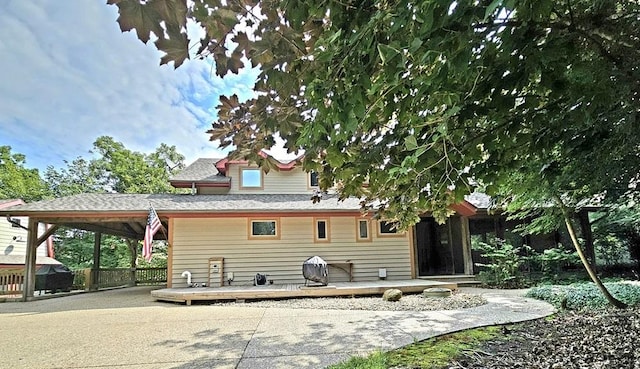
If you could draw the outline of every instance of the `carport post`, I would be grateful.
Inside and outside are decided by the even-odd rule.
[[[23,284],[23,294],[22,301],[29,301],[34,297],[35,285],[36,259],[38,234],[37,236],[38,226],[38,221],[31,216],[29,219],[28,227],[27,246],[25,258],[25,272]]]
[[[94,243],[93,262],[91,274],[91,279],[89,289],[92,290],[97,290],[99,286],[99,280],[100,258],[100,249],[102,232],[95,232],[94,237]]]

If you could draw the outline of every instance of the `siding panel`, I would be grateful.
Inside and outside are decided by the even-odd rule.
[[[264,273],[277,284],[292,283],[304,283],[302,272],[302,262],[311,256],[318,255],[330,263],[340,263],[348,260],[353,263],[353,274],[355,282],[378,279],[378,268],[387,268],[388,279],[410,279],[410,261],[409,242],[407,237],[380,238],[373,237],[372,242],[356,242],[356,223],[354,217],[330,217],[330,242],[314,243],[314,222],[312,217],[280,217],[281,240],[248,240],[247,218],[216,218],[174,219],[173,258],[173,268],[171,276],[174,287],[185,286],[186,280],[180,276],[183,271],[188,270],[192,273],[192,282],[197,283],[208,282],[208,259],[212,257],[224,257],[224,273],[234,272],[233,285],[251,285],[255,273]],[[344,281],[348,280],[347,273],[335,268],[329,268],[329,282]]]

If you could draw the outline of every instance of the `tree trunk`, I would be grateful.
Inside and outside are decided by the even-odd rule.
[[[612,296],[604,285],[591,266],[582,249],[577,239],[574,227],[571,221],[571,217],[567,208],[564,204],[559,196],[556,196],[556,200],[561,209],[569,235],[570,235],[572,242],[587,272],[592,280],[604,295],[608,302],[615,307],[621,309],[625,309],[628,305]]]

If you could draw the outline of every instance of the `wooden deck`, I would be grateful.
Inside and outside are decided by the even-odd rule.
[[[200,287],[190,288],[168,288],[151,291],[151,296],[160,301],[183,302],[190,306],[192,301],[237,300],[266,299],[274,299],[310,297],[356,296],[371,295],[382,295],[386,289],[396,288],[406,293],[418,293],[427,288],[437,287],[457,289],[457,284],[453,282],[444,282],[429,280],[414,279],[410,280],[391,281],[383,280],[376,281],[331,283],[327,286],[306,286],[298,284],[269,285],[257,286],[228,286],[213,288],[204,288]]]

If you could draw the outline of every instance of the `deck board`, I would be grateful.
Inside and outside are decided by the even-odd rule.
[[[343,282],[331,283],[326,286],[306,286],[299,284],[291,284],[256,286],[228,286],[213,288],[168,288],[151,291],[151,296],[160,301],[183,302],[189,305],[194,301],[237,300],[262,299],[275,299],[305,297],[361,296],[382,294],[386,290],[392,288],[399,289],[405,293],[418,293],[427,288],[438,287],[457,289],[456,283],[427,280],[414,279],[410,280],[391,281],[385,280],[361,282]]]

